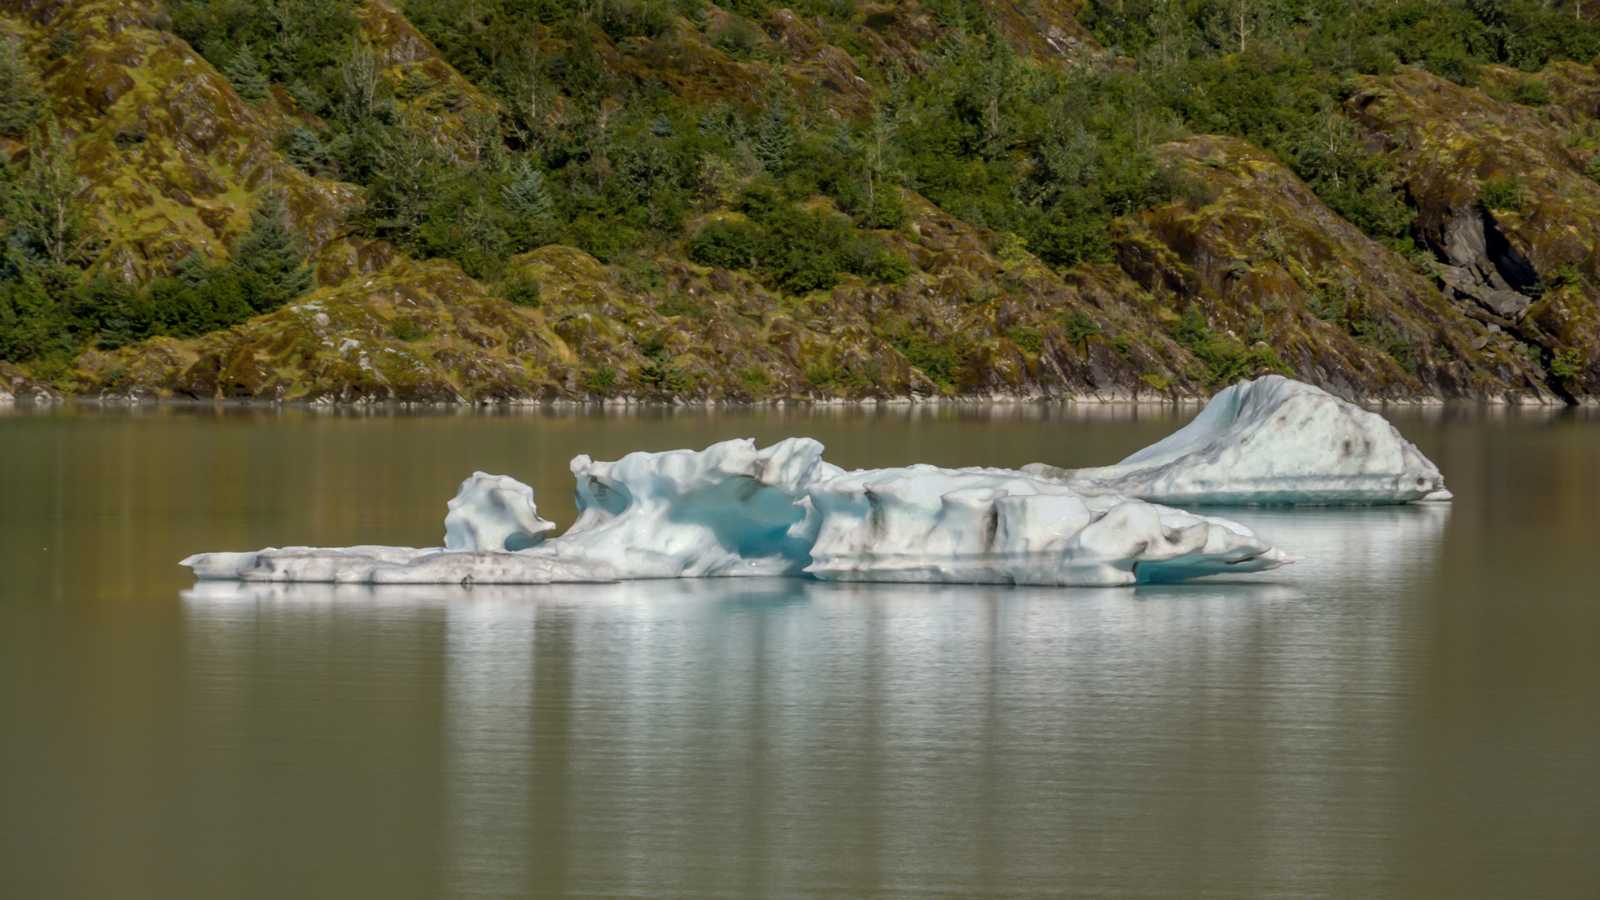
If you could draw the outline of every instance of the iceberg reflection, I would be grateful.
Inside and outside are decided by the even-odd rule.
[[[842,583],[791,579],[686,579],[576,585],[446,587],[201,582],[183,594],[185,620],[207,677],[226,684],[268,660],[312,672],[353,647],[320,639],[333,622],[348,635],[371,629],[374,655],[342,670],[340,690],[303,696],[331,721],[414,714],[413,704],[376,705],[382,695],[438,696],[435,734],[397,747],[376,736],[369,754],[414,755],[407,767],[435,774],[439,817],[429,820],[448,894],[497,896],[575,890],[607,895],[795,893],[821,876],[802,867],[825,859],[830,882],[864,884],[924,872],[979,896],[1019,876],[1046,882],[1059,870],[1096,871],[1095,825],[1104,809],[1130,810],[1141,842],[1123,848],[1129,863],[1185,846],[1187,871],[1203,878],[1227,842],[1250,841],[1261,878],[1288,884],[1305,855],[1365,852],[1357,831],[1309,834],[1295,827],[1307,808],[1334,810],[1342,821],[1375,822],[1394,810],[1354,806],[1351,798],[1387,796],[1407,706],[1407,612],[1391,596],[1430,577],[1449,512],[1441,506],[1239,513],[1306,562],[1275,572],[1272,581],[1216,581],[1120,589]],[[226,784],[255,770],[238,763],[210,777]],[[245,740],[232,753],[265,753]],[[1196,796],[1175,808],[1161,797]],[[270,799],[286,807],[316,798]],[[279,742],[292,736],[246,729]]]

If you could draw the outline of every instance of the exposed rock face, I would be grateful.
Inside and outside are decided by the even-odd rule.
[[[1418,214],[1418,234],[1440,260],[1439,277],[1464,314],[1513,334],[1536,350],[1546,364],[1559,353],[1577,362],[1575,374],[1550,378],[1550,389],[1571,397],[1600,392],[1600,198],[1600,185],[1583,173],[1587,155],[1568,142],[1569,113],[1554,114],[1494,98],[1484,91],[1460,86],[1417,69],[1406,69],[1391,77],[1366,79],[1345,107],[1397,164]],[[1600,76],[1585,68],[1561,63],[1540,76],[1553,84],[1553,92],[1571,97],[1575,110],[1600,98]],[[1489,70],[1485,82],[1512,77],[1506,70]]]
[[[427,135],[450,156],[459,160],[472,158],[477,151],[469,124],[474,117],[491,120],[499,113],[494,101],[446,62],[432,43],[387,0],[364,0],[355,10],[363,40],[371,47],[382,76],[395,91],[402,115],[416,130]]]
[[[1397,398],[1424,396],[1494,396],[1551,399],[1541,374],[1509,336],[1492,333],[1452,305],[1411,263],[1369,238],[1322,203],[1309,188],[1272,157],[1237,139],[1201,136],[1166,146],[1163,150],[1198,187],[1193,196],[1153,209],[1123,224],[1116,233],[1119,262],[1137,282],[1178,307],[1197,305],[1212,323],[1274,355],[1299,378],[1345,395]]]
[[[61,397],[58,392],[46,385],[42,384],[11,364],[0,362],[0,406],[9,406],[15,403],[49,404],[60,401]]]
[[[1021,51],[1039,57],[1078,60],[1101,49],[1090,34],[1078,23],[1077,15],[1083,4],[1077,0],[1054,0],[1042,3],[1013,0],[984,0],[983,5],[992,17],[999,32]]]

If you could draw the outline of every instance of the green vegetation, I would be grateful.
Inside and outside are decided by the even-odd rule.
[[[1372,305],[1358,295],[1343,281],[1331,280],[1320,284],[1310,306],[1312,314],[1339,327],[1351,337],[1389,355],[1404,369],[1412,372],[1416,366],[1415,350],[1398,328],[1373,313]]]
[[[1163,391],[1287,368],[1268,342],[1284,332],[1259,303],[1243,340],[1210,324],[1241,317],[1216,305],[1226,292],[1173,278],[1139,281],[1145,314],[1183,310],[1166,335],[1104,334],[1100,302],[1050,298],[1041,278],[1116,296],[1129,249],[1127,217],[1170,203],[1174,231],[1235,199],[1208,176],[1232,151],[1181,159],[1165,143],[1208,133],[1240,138],[1282,161],[1327,205],[1366,234],[1415,257],[1416,213],[1392,161],[1352,119],[1355,95],[1408,64],[1532,108],[1569,102],[1572,86],[1539,70],[1553,60],[1592,61],[1600,51],[1600,25],[1578,6],[1534,0],[1095,0],[1062,5],[933,0],[870,6],[849,0],[473,0],[397,0],[394,9],[347,0],[167,0],[164,15],[127,27],[169,29],[210,62],[246,103],[256,146],[231,157],[242,125],[219,121],[211,171],[183,174],[223,184],[204,211],[217,242],[191,240],[206,256],[128,250],[123,219],[85,208],[105,157],[149,141],[149,161],[162,160],[168,132],[131,126],[107,141],[53,121],[51,92],[79,39],[65,27],[25,45],[0,32],[0,237],[0,361],[61,361],[88,347],[116,347],[154,335],[196,336],[280,307],[312,289],[309,239],[295,231],[317,191],[338,195],[309,234],[371,251],[373,258],[450,259],[491,296],[546,313],[518,319],[557,323],[566,283],[523,273],[512,260],[552,243],[591,253],[636,307],[694,328],[715,310],[685,279],[747,283],[700,267],[746,272],[800,329],[828,332],[833,288],[872,294],[868,352],[811,354],[805,376],[817,387],[852,392],[873,385],[884,355],[898,354],[946,392],[976,382],[991,359],[1073,354],[1172,369],[1145,382]],[[1404,336],[1416,321],[1371,308],[1307,272],[1323,270],[1288,246],[1288,228],[1230,247],[1227,258],[1268,255],[1311,294],[1314,314],[1414,371],[1421,355]],[[709,356],[655,335],[633,355],[565,380],[592,393],[692,391]],[[939,264],[957,268],[980,254],[1005,266],[983,286],[950,278],[953,301],[973,309],[962,327],[900,306]],[[1545,182],[1485,179],[1477,201],[1490,211],[1522,210]],[[1048,16],[1071,16],[1098,41],[1042,51]],[[386,317],[388,335],[406,342],[432,339],[428,321]],[[913,190],[968,229],[960,238],[927,230],[930,217]],[[1147,242],[1152,253],[1184,257],[1183,237],[1163,233]],[[753,396],[780,382],[752,368],[736,377]],[[1574,144],[1572,162],[1600,181],[1600,157]],[[79,117],[83,97],[55,97],[59,109]],[[1174,363],[1144,338],[1188,350]],[[1553,108],[1517,114],[1564,121],[1570,110]],[[129,87],[95,84],[96,102]],[[138,88],[171,76],[139,71]],[[1159,275],[1190,261],[1153,261]],[[236,213],[257,203],[243,234]],[[120,253],[148,253],[130,266]]]
[[[227,327],[280,306],[311,288],[312,278],[302,242],[289,225],[281,196],[269,192],[252,215],[250,228],[234,243],[229,261],[213,263],[192,255],[179,262],[172,271],[137,287],[102,274],[87,274],[81,267],[96,245],[76,196],[79,186],[69,158],[60,150],[39,159],[20,179],[7,170],[4,214],[11,227],[10,241],[0,265],[0,360],[61,362],[88,344],[110,349],[156,335],[194,336]]]
[[[43,94],[39,87],[37,74],[24,55],[19,41],[0,33],[0,136],[18,136],[26,133],[42,115],[45,103]]]
[[[901,322],[880,329],[880,334],[914,366],[946,393],[954,392],[964,363],[965,349],[958,341],[937,338],[926,329],[907,322]]]
[[[1519,180],[1515,175],[1486,179],[1481,183],[1478,201],[1485,210],[1496,211],[1502,210],[1513,211],[1521,211],[1526,203],[1526,197]]]
[[[757,271],[766,284],[785,293],[800,294],[830,288],[846,273],[889,282],[901,280],[909,271],[909,263],[886,250],[877,238],[853,228],[848,218],[830,211],[799,208],[770,187],[758,186],[745,193],[738,206],[747,218],[714,221],[701,228],[688,242],[689,258],[706,265]]]
[[[1189,306],[1170,328],[1173,338],[1192,352],[1205,366],[1205,371],[1196,373],[1203,382],[1214,387],[1223,386],[1243,378],[1273,373],[1284,373],[1289,370],[1272,348],[1260,343],[1248,346],[1229,334],[1219,334],[1213,331],[1205,314],[1198,306]]]
[[[1549,370],[1553,377],[1562,382],[1570,382],[1576,379],[1586,366],[1586,361],[1581,350],[1574,348],[1566,348],[1553,354]]]

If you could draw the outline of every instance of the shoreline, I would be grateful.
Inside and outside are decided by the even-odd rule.
[[[922,396],[916,395],[857,398],[819,397],[793,397],[750,400],[726,398],[664,399],[627,396],[603,398],[501,398],[477,400],[397,400],[384,398],[288,400],[253,398],[203,399],[139,395],[123,396],[60,394],[41,389],[17,395],[0,388],[0,409],[75,406],[112,409],[173,408],[348,410],[443,411],[492,410],[519,411],[638,411],[661,410],[886,409],[985,407],[1051,407],[1056,406],[1101,407],[1182,408],[1203,406],[1210,396],[1112,392],[1071,394]],[[1585,398],[1575,405],[1532,395],[1466,397],[1413,397],[1349,396],[1343,398],[1366,407],[1435,409],[1473,407],[1540,410],[1582,409],[1600,406],[1600,398]]]

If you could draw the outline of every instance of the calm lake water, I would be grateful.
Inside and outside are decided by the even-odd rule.
[[[0,412],[0,897],[47,897],[818,896],[1248,895],[1590,897],[1600,895],[1600,415],[1406,410],[1391,416],[1440,465],[1459,500],[1448,508],[1231,512],[1304,559],[1283,571],[1222,583],[1096,590],[841,585],[741,580],[505,589],[200,586],[175,564],[188,552],[281,544],[438,543],[445,500],[474,468],[514,475],[535,486],[545,515],[571,521],[569,457],[706,444],[727,437],[817,436],[840,465],[1108,463],[1179,426],[1193,409],[1016,407],[991,410],[384,415],[232,410]]]

